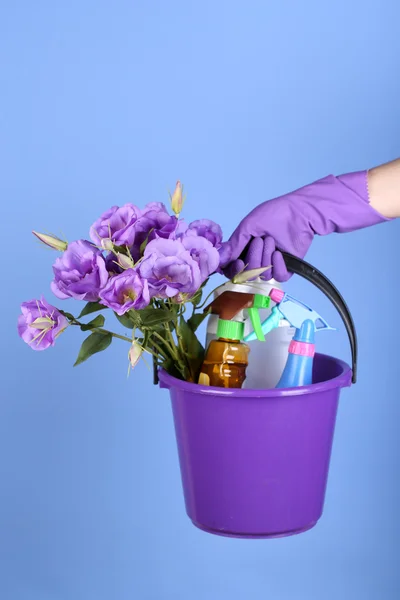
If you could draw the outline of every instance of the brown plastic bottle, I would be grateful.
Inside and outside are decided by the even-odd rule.
[[[207,350],[205,358],[201,369],[198,384],[229,388],[241,388],[245,380],[250,349],[248,345],[242,342],[244,331],[244,323],[219,319],[217,332],[218,340],[212,340]]]

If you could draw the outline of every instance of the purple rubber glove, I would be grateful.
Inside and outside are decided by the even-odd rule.
[[[224,244],[221,253],[221,260],[224,273],[229,279],[245,268],[250,269],[272,265],[272,271],[266,271],[265,279],[273,278],[279,281],[286,281],[290,277],[279,249],[304,259],[315,234],[326,235],[333,232],[342,233],[354,231],[390,220],[382,216],[370,205],[367,184],[367,171],[361,171],[336,177],[331,175],[288,194],[263,203],[254,209],[239,225],[228,242]]]

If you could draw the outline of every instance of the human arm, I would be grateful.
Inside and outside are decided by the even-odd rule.
[[[268,278],[272,276],[279,281],[284,281],[289,278],[280,249],[303,258],[312,242],[314,235],[326,235],[333,232],[344,233],[371,226],[388,220],[394,216],[400,216],[400,160],[369,170],[346,174],[338,177],[331,175],[283,196],[263,203],[254,209],[239,225],[225,246],[223,251],[225,272],[229,277],[246,267],[250,269],[272,265],[272,271],[266,274]]]
[[[368,186],[370,202],[371,206],[373,207],[386,218],[396,218],[400,217],[400,159],[397,159],[374,168],[368,171]]]

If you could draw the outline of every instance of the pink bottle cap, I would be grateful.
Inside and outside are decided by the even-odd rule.
[[[276,288],[273,288],[270,293],[270,298],[277,304],[279,304],[283,299],[285,294],[284,291]]]

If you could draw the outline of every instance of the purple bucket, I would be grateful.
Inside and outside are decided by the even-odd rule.
[[[322,515],[340,389],[351,385],[352,371],[347,364],[333,357],[316,354],[314,362],[313,384],[307,387],[263,390],[227,389],[197,385],[178,380],[164,372],[159,373],[160,385],[170,391],[187,514],[197,527],[210,533],[241,538],[263,538],[287,536],[303,532],[313,527]]]

